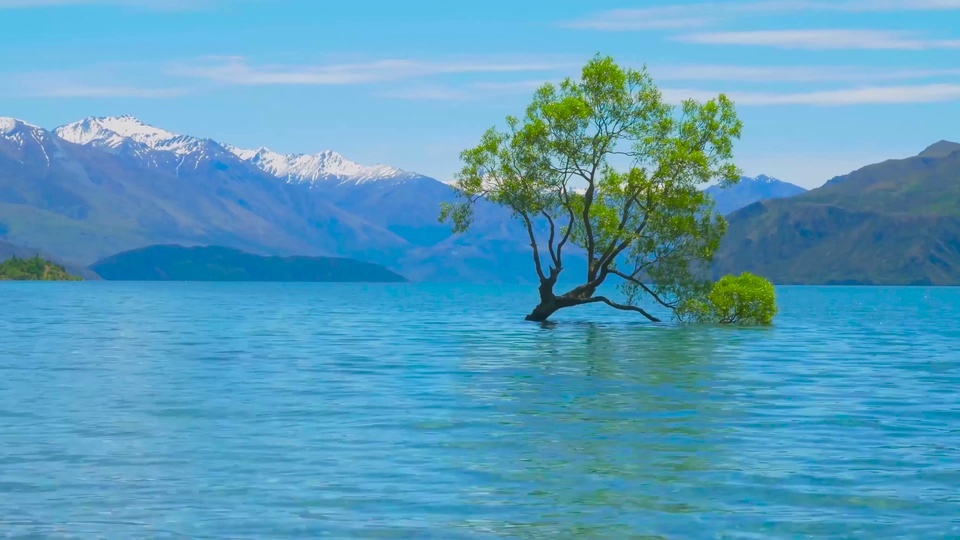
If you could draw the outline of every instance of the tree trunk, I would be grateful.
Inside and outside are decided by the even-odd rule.
[[[544,322],[554,313],[562,307],[557,297],[554,292],[554,287],[556,283],[560,270],[552,267],[548,277],[540,281],[539,288],[540,302],[536,308],[524,319],[528,321],[539,322]]]
[[[526,316],[525,320],[536,322],[544,322],[552,315],[562,307],[556,298],[543,300],[538,304],[530,314]]]
[[[544,322],[558,310],[583,304],[589,302],[597,287],[592,284],[587,284],[579,286],[565,294],[558,297],[554,294],[553,289],[556,279],[555,275],[552,278],[542,282],[539,288],[540,292],[541,301],[525,319],[528,321],[539,322]]]

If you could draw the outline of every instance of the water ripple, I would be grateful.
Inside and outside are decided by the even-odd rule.
[[[956,395],[960,372],[960,291],[949,289],[843,288],[785,288],[779,293],[784,310],[773,329],[688,329],[648,324],[598,306],[563,314],[555,325],[531,325],[520,320],[534,299],[528,289],[414,285],[134,284],[2,284],[0,324],[0,530],[11,537],[294,538],[960,538],[960,408]]]

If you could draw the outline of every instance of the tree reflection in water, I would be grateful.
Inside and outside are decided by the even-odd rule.
[[[489,358],[481,360],[489,370],[478,384],[462,389],[465,398],[481,401],[498,427],[485,435],[487,439],[463,446],[461,458],[477,483],[471,487],[474,504],[491,510],[468,523],[474,530],[533,538],[606,535],[636,538],[639,531],[667,534],[696,532],[690,528],[695,512],[698,517],[723,510],[715,505],[716,476],[723,473],[724,418],[734,413],[733,399],[715,382],[725,361],[716,344],[725,336],[668,326],[635,326],[563,323],[543,326],[534,334],[517,340],[515,358],[502,358],[495,369]]]

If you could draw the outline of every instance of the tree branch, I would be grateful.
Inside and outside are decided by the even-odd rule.
[[[546,210],[541,210],[541,214],[548,219],[550,228],[548,242],[548,248],[554,268],[559,269],[561,265],[554,248],[555,230],[555,222]]]
[[[619,310],[636,312],[642,315],[652,322],[662,322],[661,320],[653,316],[641,308],[635,306],[620,304],[614,302],[603,296],[596,296],[598,297],[593,297],[582,302],[583,304],[598,303],[604,303],[611,307]]]
[[[531,221],[525,212],[520,214],[525,224],[531,244],[536,271],[542,282],[547,279],[542,269],[542,265],[536,240]]]
[[[634,277],[612,269],[609,273],[615,275],[639,286],[655,300],[661,305],[669,309],[676,309],[676,305],[664,301],[652,290],[639,280]]]
[[[575,222],[575,217],[566,187],[565,182],[561,187],[561,192],[564,208],[567,210],[569,218],[567,229],[563,237],[557,246],[556,251],[558,260],[562,263],[562,249],[571,236]]]

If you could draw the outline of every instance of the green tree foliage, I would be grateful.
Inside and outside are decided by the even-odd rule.
[[[540,303],[526,319],[542,322],[559,309],[598,302],[619,309],[638,312],[651,320],[658,320],[641,306],[648,301],[668,308],[680,319],[693,316],[696,307],[710,291],[711,284],[702,271],[712,259],[727,225],[722,216],[713,211],[712,200],[698,188],[712,181],[724,186],[738,182],[741,173],[732,162],[733,141],[739,138],[742,126],[732,102],[723,95],[704,103],[688,100],[676,107],[667,103],[645,69],[624,69],[610,58],[597,56],[583,68],[580,79],[542,85],[522,118],[507,117],[505,132],[491,128],[482,137],[479,145],[462,153],[463,168],[456,178],[455,188],[462,200],[442,208],[440,219],[450,221],[458,232],[470,227],[475,202],[485,199],[506,207],[524,224],[532,246],[534,267],[539,279]],[[583,251],[589,262],[582,284],[561,295],[553,290],[564,267],[564,253],[572,245]],[[621,304],[595,292],[609,280],[616,281],[627,300]],[[550,232],[539,240],[535,232],[541,224]]]
[[[726,275],[713,285],[706,302],[698,311],[698,319],[703,322],[713,322],[723,324],[759,326],[770,325],[778,311],[773,284],[764,278],[745,272],[737,276]]]
[[[76,281],[81,279],[68,274],[64,267],[49,262],[38,256],[27,259],[21,259],[16,257],[0,262],[0,280],[51,281]]]

